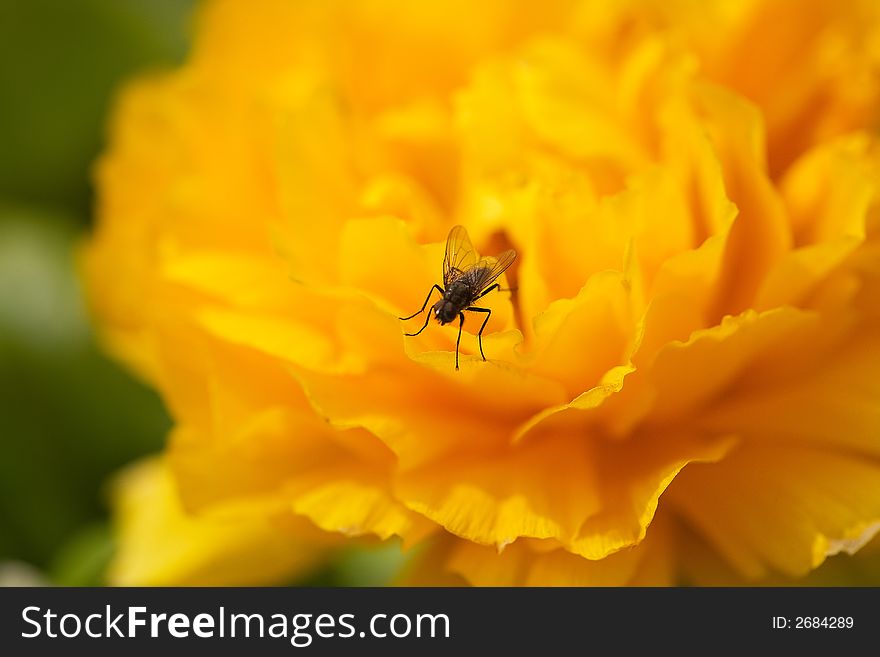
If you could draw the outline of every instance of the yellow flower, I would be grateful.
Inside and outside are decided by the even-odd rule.
[[[821,24],[792,3],[394,2],[261,2],[209,2],[201,14],[194,53],[182,70],[137,82],[122,95],[99,172],[98,226],[83,260],[92,302],[109,348],[160,389],[177,423],[165,455],[183,508],[197,524],[231,507],[248,511],[240,521],[287,532],[306,521],[332,535],[402,538],[404,546],[423,545],[413,577],[423,583],[452,573],[473,584],[663,584],[804,575],[837,552],[856,552],[880,527],[880,202],[880,152],[871,129],[877,117],[879,16],[870,3],[827,4]],[[486,256],[514,247],[519,256],[505,277],[516,292],[488,294],[483,363],[475,339],[482,316],[466,319],[460,371],[454,369],[457,322],[409,337],[420,321],[404,322],[441,278],[444,238],[460,222]],[[119,582],[185,580],[200,564],[194,538],[187,568],[135,565],[145,549],[137,496],[122,492],[122,549],[114,571]],[[252,543],[228,576],[247,580]],[[303,533],[300,551],[321,550],[321,538]],[[286,571],[271,541],[263,557]],[[203,555],[222,581],[216,548]],[[167,539],[195,530],[168,522]],[[266,580],[267,563],[258,564],[251,579]]]

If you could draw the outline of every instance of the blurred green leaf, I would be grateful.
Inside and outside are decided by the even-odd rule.
[[[104,573],[113,553],[114,547],[113,534],[109,523],[98,523],[84,528],[79,531],[59,549],[52,560],[49,570],[50,579],[55,584],[63,586],[98,586],[105,585]]]
[[[63,223],[44,219],[35,211],[0,209],[0,425],[0,559],[19,559],[45,568],[55,551],[84,525],[107,516],[102,487],[108,475],[124,464],[160,448],[170,423],[156,394],[142,386],[100,354],[87,325],[72,264],[73,231]]]
[[[400,570],[406,559],[397,540],[389,540],[380,547],[369,549],[360,549],[352,550],[341,556],[335,565],[337,576],[342,586],[375,587],[389,585]]]
[[[0,197],[63,206],[76,210],[75,218],[86,219],[88,210],[90,166],[101,145],[106,111],[117,86],[127,76],[144,69],[170,66],[184,55],[193,0],[0,0],[0,125]]]
[[[330,558],[324,567],[314,572],[305,580],[291,583],[296,586],[313,587],[380,587],[390,585],[408,559],[408,555],[402,552],[399,540],[390,540],[368,547],[364,546],[343,548]]]
[[[62,583],[97,581],[96,571],[106,557],[106,536],[92,523],[105,521],[107,512],[102,487],[108,475],[127,462],[161,447],[169,422],[158,397],[103,357],[94,342],[82,304],[70,254],[77,230],[89,217],[91,164],[102,145],[107,111],[122,80],[143,70],[169,67],[183,58],[194,0],[0,0],[0,185],[0,251],[0,558],[26,562],[43,569],[52,564],[52,574]]]

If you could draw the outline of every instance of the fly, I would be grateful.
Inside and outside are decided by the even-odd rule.
[[[443,279],[445,288],[435,284],[429,292],[420,310],[410,316],[398,318],[404,321],[411,319],[424,311],[435,289],[440,292],[442,298],[437,301],[426,316],[425,323],[418,332],[404,334],[411,337],[419,335],[427,326],[432,314],[442,326],[459,317],[459,330],[456,346],[456,361],[455,370],[459,370],[459,347],[464,320],[464,311],[485,313],[486,316],[478,333],[478,342],[482,360],[486,360],[482,346],[482,333],[491,315],[490,309],[475,306],[472,304],[493,290],[500,290],[500,284],[494,281],[512,264],[516,257],[515,250],[507,250],[496,256],[488,256],[477,259],[476,253],[465,228],[459,224],[451,229],[447,238],[443,266]]]

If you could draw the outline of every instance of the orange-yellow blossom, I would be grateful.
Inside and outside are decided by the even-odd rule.
[[[872,2],[823,3],[819,19],[796,3],[588,2],[260,2],[208,2],[200,15],[194,53],[179,71],[138,81],[121,98],[98,174],[98,226],[84,258],[90,295],[109,348],[159,388],[177,424],[164,457],[183,507],[196,524],[226,508],[244,509],[286,537],[305,520],[331,535],[401,537],[405,546],[423,544],[421,582],[451,572],[474,584],[662,584],[719,581],[721,571],[753,582],[772,574],[802,577],[838,551],[856,552],[880,528],[880,224],[876,133],[880,18]],[[457,323],[404,338],[419,326],[396,319],[415,311],[440,275],[444,237],[457,222],[467,227],[479,251],[490,255],[512,246],[519,256],[505,277],[516,293],[493,293],[483,299],[493,312],[482,341],[489,362],[481,361],[474,336],[481,318],[467,319],[459,373],[453,369]],[[126,566],[141,546],[134,520],[123,534],[117,581],[157,581],[151,571]],[[152,563],[163,581],[187,581],[202,565]],[[136,500],[123,495],[122,519],[137,515]],[[264,557],[284,569],[273,546]]]

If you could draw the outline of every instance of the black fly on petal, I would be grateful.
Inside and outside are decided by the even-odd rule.
[[[435,284],[429,292],[420,310],[410,316],[398,318],[405,321],[413,318],[424,311],[435,289],[443,296],[432,307],[426,317],[425,322],[418,332],[404,335],[417,336],[425,329],[432,314],[442,326],[459,317],[459,331],[456,346],[456,361],[455,370],[459,370],[459,346],[464,320],[464,311],[485,312],[486,316],[478,333],[478,341],[481,357],[486,360],[482,346],[482,333],[491,315],[491,309],[472,306],[474,302],[496,289],[500,290],[500,285],[494,282],[515,260],[517,253],[513,250],[507,250],[496,256],[488,256],[477,259],[476,253],[465,228],[459,224],[451,229],[447,239],[443,267],[443,279],[445,288]]]

